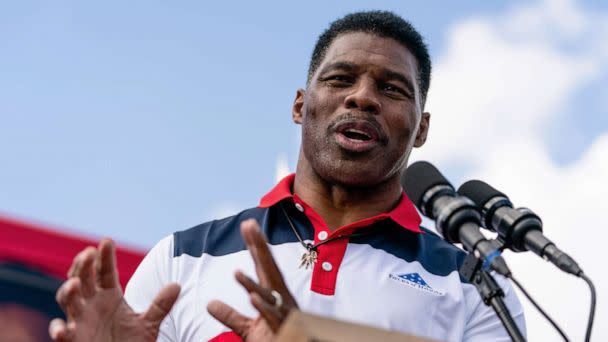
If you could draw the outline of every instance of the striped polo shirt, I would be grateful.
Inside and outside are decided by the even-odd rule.
[[[259,315],[250,303],[248,294],[233,277],[237,268],[256,280],[253,262],[240,235],[240,222],[250,218],[256,219],[268,240],[270,249],[289,289],[302,311],[342,320],[444,341],[510,341],[508,335],[491,308],[483,304],[474,286],[461,279],[458,272],[466,253],[446,242],[429,230],[420,227],[420,217],[410,200],[403,194],[397,206],[389,212],[355,222],[332,231],[315,211],[291,191],[295,175],[291,174],[281,181],[262,199],[258,207],[243,211],[234,216],[201,224],[187,230],[177,232],[163,239],[148,253],[131,279],[125,291],[126,301],[137,311],[144,311],[161,288],[172,281],[183,287],[179,298],[162,325],[158,341],[239,341],[237,336],[207,313],[206,306],[209,301],[218,298],[251,318]],[[353,237],[331,241],[318,247],[318,259],[312,268],[299,267],[305,249],[294,232],[294,227],[304,242],[318,243],[336,236],[357,233]],[[526,333],[522,308],[509,283],[503,278],[495,276],[505,293],[505,301],[521,330]]]

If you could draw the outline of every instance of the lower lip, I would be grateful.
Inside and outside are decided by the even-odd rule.
[[[344,149],[353,152],[366,152],[371,150],[378,145],[378,140],[368,140],[366,141],[348,138],[348,137],[340,133],[336,133],[336,138],[338,145]]]

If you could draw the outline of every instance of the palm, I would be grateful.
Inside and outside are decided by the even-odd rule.
[[[133,315],[132,310],[123,302],[120,294],[114,289],[100,289],[93,297],[84,299],[83,308],[82,312],[78,315],[69,317],[68,326],[74,326],[78,328],[74,330],[74,341],[89,341],[93,342],[100,341],[109,341],[113,340],[113,329],[108,329],[113,327],[112,317],[116,312],[116,316],[126,316]]]
[[[113,289],[100,290],[93,298],[85,301],[85,308],[80,317],[73,318],[74,325],[79,326],[75,331],[75,336],[74,341],[87,341],[91,342],[114,341],[155,341],[158,334],[158,328],[145,323],[143,315],[135,313],[126,303],[122,297],[122,295]]]
[[[245,341],[269,341],[273,339],[274,333],[269,326],[265,320],[260,316],[259,317],[251,321],[246,333],[246,337]]]
[[[158,335],[160,324],[169,311],[176,300],[179,293],[179,286],[171,283],[160,291],[147,311],[140,314],[134,312],[125,301],[117,278],[113,244],[108,241],[102,241],[98,249],[90,248],[83,251],[75,259],[69,274],[70,278],[60,288],[57,295],[57,300],[67,315],[68,319],[67,324],[63,320],[57,319],[51,322],[50,332],[53,339],[60,342],[85,342],[130,341],[138,342],[155,341]]]
[[[112,321],[112,334],[111,338],[104,339],[104,341],[132,341],[137,342],[156,341],[159,331],[159,325],[146,319],[143,314],[137,314],[132,311],[124,301],[122,301],[117,308],[115,315],[116,319]]]

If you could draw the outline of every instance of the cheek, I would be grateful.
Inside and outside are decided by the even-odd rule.
[[[395,115],[394,119],[389,123],[394,130],[399,138],[402,139],[409,140],[409,138],[412,134],[415,129],[415,119],[413,114],[407,114]]]
[[[302,125],[304,134],[310,136],[316,135],[317,136],[326,134],[327,127],[331,121],[334,114],[339,106],[339,102],[336,98],[336,96],[329,96],[320,92],[310,92],[307,96],[305,105],[303,109],[303,120]]]
[[[328,117],[332,115],[340,106],[343,101],[343,97],[340,93],[336,92],[330,92],[325,89],[319,89],[309,93],[308,101],[307,101],[310,114],[317,116],[324,116]]]
[[[405,120],[405,124],[407,127],[408,132],[412,138],[412,140],[415,139],[415,135],[417,134],[421,118],[421,113],[414,108],[410,108],[410,110],[404,120]]]
[[[319,148],[319,141],[324,130],[323,131],[322,115],[320,115],[320,108],[317,102],[317,98],[311,96],[307,104],[303,109],[302,128],[302,141],[305,149],[312,149],[314,150]]]
[[[410,112],[409,114],[405,115],[395,116],[395,118],[389,122],[390,128],[392,132],[392,137],[397,149],[401,150],[400,153],[406,152],[407,149],[411,148],[415,140],[417,131],[417,127],[418,121],[415,114]]]

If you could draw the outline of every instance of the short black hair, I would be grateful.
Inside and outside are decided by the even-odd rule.
[[[417,60],[418,64],[418,81],[422,97],[421,101],[424,108],[427,93],[430,85],[431,63],[427,47],[422,36],[410,23],[394,13],[389,11],[363,11],[349,14],[331,23],[329,27],[320,35],[314,48],[309,67],[307,79],[308,84],[325,56],[328,49],[332,42],[339,36],[346,33],[361,32],[371,33],[382,37],[395,39],[406,47],[414,56]]]

